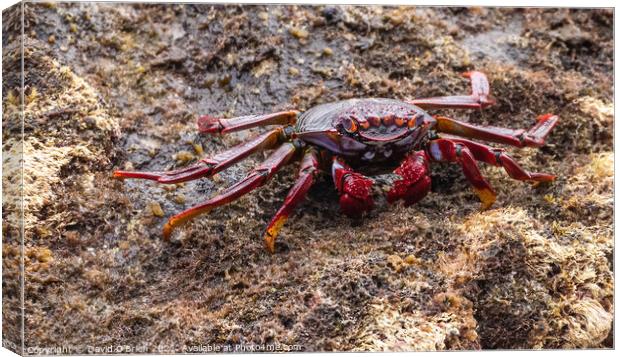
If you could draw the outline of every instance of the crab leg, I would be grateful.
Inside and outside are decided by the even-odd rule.
[[[221,134],[243,130],[259,126],[276,125],[289,125],[295,123],[298,112],[299,111],[292,110],[262,115],[251,115],[225,119],[216,118],[208,115],[204,115],[198,119],[198,128],[200,133]]]
[[[450,118],[438,116],[434,118],[437,120],[437,131],[470,138],[477,139],[520,147],[539,147],[543,145],[546,137],[557,123],[559,118],[555,115],[551,114],[546,114],[538,117],[537,122],[533,127],[528,130],[520,129],[515,130],[511,129],[495,127],[485,127],[459,121]]]
[[[490,95],[490,88],[487,77],[484,73],[476,71],[472,71],[463,73],[463,76],[470,79],[472,92],[469,96],[454,96],[436,97],[417,99],[412,100],[411,103],[420,107],[426,110],[429,109],[482,109],[494,104],[495,104],[495,100]]]
[[[229,203],[237,199],[243,195],[261,186],[269,180],[278,170],[292,159],[297,150],[293,143],[288,142],[281,145],[260,165],[254,169],[243,179],[227,189],[222,193],[203,203],[186,210],[170,218],[163,228],[164,239],[169,239],[173,229],[178,226],[199,215],[210,212],[214,208]]]
[[[450,137],[445,139],[447,139],[458,144],[461,144],[468,148],[476,160],[499,167],[503,167],[510,177],[517,180],[545,182],[552,181],[556,178],[554,175],[543,173],[535,173],[526,171],[508,155],[504,153],[504,150],[495,148],[465,139],[453,137]]]
[[[269,252],[275,253],[275,241],[280,230],[296,206],[302,201],[313,184],[317,175],[319,167],[319,163],[317,155],[314,149],[309,148],[305,153],[302,159],[299,170],[297,179],[294,185],[290,190],[282,206],[277,212],[265,230],[264,238],[266,246]]]
[[[467,147],[459,143],[446,139],[437,139],[429,142],[427,149],[430,158],[435,161],[442,162],[456,162],[461,165],[463,172],[481,201],[481,210],[486,210],[495,202],[496,194],[489,184],[480,172],[473,154]]]
[[[122,179],[127,178],[133,178],[153,180],[161,183],[172,184],[196,179],[205,176],[212,176],[217,173],[240,161],[258,150],[266,150],[272,148],[284,139],[284,128],[278,128],[259,135],[248,141],[242,143],[216,155],[214,157],[202,159],[195,164],[181,169],[164,172],[148,172],[114,171],[114,177]]]

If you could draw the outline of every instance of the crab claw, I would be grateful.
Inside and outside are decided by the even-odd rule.
[[[332,169],[334,181],[337,189],[340,195],[339,201],[342,212],[348,216],[355,218],[359,217],[365,212],[369,211],[375,206],[371,194],[371,188],[374,182],[370,179],[360,174],[355,172],[343,162],[335,158]]]
[[[369,211],[375,206],[371,194],[371,189],[373,182],[371,179],[367,178],[360,174],[356,173],[351,173],[344,178],[344,181],[342,191],[339,202],[343,213],[350,217],[356,218],[361,216],[365,212]]]
[[[403,179],[394,181],[392,189],[387,194],[387,202],[393,203],[401,199],[404,201],[405,206],[411,205],[421,200],[430,191],[431,181],[429,174],[428,159],[424,151],[418,151],[406,157],[398,168],[394,172]]]

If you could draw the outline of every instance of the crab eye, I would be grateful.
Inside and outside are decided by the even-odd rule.
[[[358,130],[358,126],[357,122],[353,119],[352,118],[348,118],[343,121],[343,127],[346,131],[350,133],[354,133]]]

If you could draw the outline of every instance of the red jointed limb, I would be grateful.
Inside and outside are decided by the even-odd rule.
[[[481,201],[481,210],[487,209],[495,202],[496,194],[489,184],[480,172],[473,154],[466,146],[447,139],[437,139],[429,142],[427,149],[427,153],[432,160],[442,162],[456,162],[461,165],[463,172]]]
[[[431,186],[430,172],[429,168],[427,155],[425,151],[418,151],[408,155],[394,172],[403,179],[395,181],[391,189],[387,194],[387,202],[392,203],[402,199],[406,207],[417,202],[427,195],[430,190]]]
[[[339,157],[334,157],[332,165],[332,176],[340,197],[339,203],[343,213],[350,217],[359,217],[365,212],[369,211],[375,206],[371,194],[372,180],[360,174],[355,172]]]
[[[494,104],[495,104],[495,100],[490,95],[490,87],[485,73],[474,71],[463,73],[463,76],[469,78],[471,83],[472,93],[469,95],[437,97],[416,99],[409,102],[425,109],[482,109]]]
[[[505,153],[503,149],[493,148],[483,144],[477,143],[473,141],[465,139],[453,137],[447,137],[445,138],[456,143],[461,144],[468,148],[476,160],[499,167],[503,167],[510,177],[514,179],[526,181],[531,181],[546,182],[555,180],[555,176],[550,174],[542,173],[529,172],[525,170],[511,157]]]
[[[275,125],[289,125],[295,123],[298,111],[292,110],[290,111],[286,111],[261,115],[251,115],[226,119],[222,119],[207,115],[198,118],[198,129],[200,133],[222,134],[260,126]]]
[[[437,131],[469,138],[477,139],[520,147],[538,147],[543,146],[546,137],[557,123],[559,118],[555,115],[551,114],[546,114],[538,117],[537,122],[530,130],[520,129],[511,129],[487,126],[480,126],[440,116],[436,116],[437,124]]]
[[[243,195],[261,186],[271,178],[278,170],[292,159],[296,151],[296,147],[291,143],[284,143],[279,147],[260,165],[254,169],[243,179],[211,199],[203,203],[182,212],[170,218],[164,227],[163,232],[165,239],[169,239],[173,229],[178,226],[199,215],[210,212],[214,208],[229,203],[237,199]]]
[[[148,172],[114,171],[114,177],[119,179],[130,178],[146,179],[168,184],[183,182],[207,176],[208,177],[212,176],[217,173],[242,160],[253,153],[259,150],[266,150],[272,148],[284,139],[283,128],[278,128],[259,135],[248,141],[244,142],[225,151],[217,154],[214,157],[202,159],[195,164],[181,169],[164,172]]]
[[[266,247],[270,253],[275,253],[275,241],[280,230],[287,220],[290,215],[300,202],[305,198],[307,193],[315,181],[319,168],[319,161],[316,152],[313,148],[308,148],[303,157],[300,166],[297,179],[294,185],[290,190],[282,206],[274,216],[265,230],[264,239]]]

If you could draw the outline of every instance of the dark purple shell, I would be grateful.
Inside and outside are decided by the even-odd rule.
[[[362,159],[364,161],[384,161],[420,146],[427,131],[435,125],[435,120],[419,107],[397,100],[377,98],[354,99],[318,105],[308,110],[299,117],[295,129],[297,135],[301,140],[328,150],[335,154]]]

